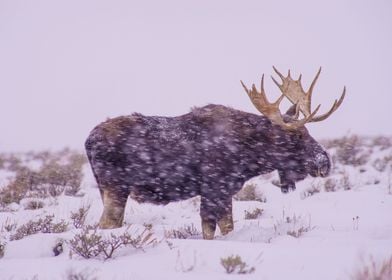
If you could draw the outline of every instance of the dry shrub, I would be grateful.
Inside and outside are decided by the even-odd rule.
[[[392,255],[391,257],[387,259],[380,263],[376,263],[376,261],[372,258],[371,257],[368,263],[367,263],[361,268],[356,272],[354,274],[351,278],[354,280],[391,280],[392,278]]]
[[[68,224],[63,220],[57,223],[53,223],[54,215],[48,215],[36,221],[31,221],[17,228],[15,233],[10,236],[10,240],[19,240],[27,236],[38,233],[59,233],[64,232],[68,229]]]
[[[94,258],[99,256],[102,252],[102,248],[100,246],[102,240],[102,236],[98,234],[98,226],[87,226],[83,228],[81,233],[75,235],[73,239],[68,242],[70,246],[72,252],[86,259]]]
[[[255,267],[249,267],[246,263],[242,261],[241,257],[238,255],[235,256],[233,254],[232,256],[221,258],[221,264],[224,268],[227,274],[247,274],[251,273],[255,271]]]
[[[346,172],[345,171],[342,175],[342,176],[339,182],[340,186],[345,190],[351,190],[353,188],[353,184],[350,180],[349,174]]]
[[[266,202],[266,198],[256,192],[256,184],[246,184],[234,197],[235,200],[242,201],[255,201]]]
[[[113,257],[115,252],[119,249],[125,247],[132,247],[138,249],[142,249],[151,244],[155,244],[156,240],[150,230],[146,229],[140,234],[133,236],[127,231],[119,235],[112,233],[108,236],[104,236],[98,232],[98,225],[90,226],[83,227],[82,231],[74,236],[74,238],[68,242],[72,253],[86,259],[94,258],[106,260]]]
[[[250,211],[245,210],[245,215],[244,219],[258,219],[262,214],[263,213],[263,209],[259,208],[258,208],[254,209],[254,210],[250,212]]]
[[[90,210],[91,205],[87,205],[89,206],[83,206],[79,208],[77,212],[71,212],[71,219],[75,228],[81,228],[85,225],[85,221],[89,210]]]
[[[353,186],[352,182],[350,181],[350,177],[347,172],[342,172],[340,178],[328,178],[323,180],[317,184],[313,184],[311,189],[307,190],[305,194],[310,195],[314,194],[312,192],[316,193],[320,192],[320,191],[323,187],[325,192],[335,192],[342,189],[348,191],[346,190],[350,190],[354,187]]]
[[[4,223],[3,223],[1,227],[0,232],[10,232],[16,229],[17,225],[18,224],[14,221],[12,221],[8,218],[7,218]]]
[[[98,279],[94,274],[96,273],[93,271],[89,271],[88,269],[80,270],[82,271],[77,271],[71,268],[72,269],[67,270],[64,280],[96,280]]]
[[[311,225],[311,219],[310,215],[307,219],[307,221],[301,216],[294,215],[290,216],[286,216],[284,210],[283,212],[282,219],[277,220],[275,224],[274,225],[274,230],[275,236],[285,235],[286,234],[294,237],[297,238],[301,237],[304,233],[308,232],[314,229],[315,227]]]
[[[6,244],[0,241],[0,259],[4,256],[5,252],[5,250]]]
[[[35,210],[40,209],[44,207],[44,203],[42,201],[38,200],[31,200],[29,201],[28,201],[26,205],[24,207],[25,210]]]
[[[187,225],[178,229],[166,230],[165,231],[164,236],[165,234],[165,238],[180,239],[188,239],[188,238],[201,235],[201,233],[192,223],[191,225]]]
[[[309,226],[301,226],[298,228],[296,228],[292,230],[288,230],[287,233],[287,235],[289,235],[293,237],[297,238],[301,237],[304,233],[311,231],[313,228]]]

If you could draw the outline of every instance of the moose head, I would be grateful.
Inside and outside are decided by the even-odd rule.
[[[278,171],[280,176],[282,193],[295,189],[295,182],[303,179],[309,174],[314,177],[318,176],[325,177],[330,173],[331,166],[330,159],[327,153],[321,146],[309,133],[304,124],[312,122],[319,122],[326,119],[339,108],[343,101],[345,96],[346,88],[344,87],[343,92],[339,100],[335,100],[332,107],[327,113],[317,116],[316,115],[320,108],[320,104],[312,112],[311,105],[312,94],[314,87],[321,72],[320,68],[306,93],[301,83],[302,74],[296,81],[292,78],[289,70],[286,78],[274,66],[273,68],[282,81],[281,85],[273,76],[272,79],[279,88],[281,92],[281,96],[274,102],[270,103],[267,98],[264,89],[264,75],[262,76],[260,92],[253,83],[251,90],[247,88],[241,80],[241,83],[251,100],[254,106],[274,125],[270,130],[271,137],[275,138],[275,156],[277,159]],[[285,97],[293,104],[285,114],[282,114],[279,108],[282,101]],[[302,113],[303,118],[299,119]]]

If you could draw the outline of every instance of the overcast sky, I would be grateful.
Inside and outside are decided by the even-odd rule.
[[[314,93],[314,104],[321,103],[320,113],[327,111],[335,99],[340,97],[344,84],[347,88],[346,99],[339,110],[326,121],[307,125],[313,136],[320,138],[340,136],[352,133],[371,135],[392,135],[392,92],[390,84],[392,77],[392,0],[357,1],[333,0],[325,1],[298,0],[294,1],[200,1],[117,1],[45,0],[37,1],[0,0],[0,151],[12,151],[50,148],[54,149],[68,146],[81,149],[89,132],[95,125],[109,117],[138,112],[148,115],[174,116],[188,112],[191,107],[214,103],[226,105],[250,112],[257,113],[240,84],[240,79],[249,85],[254,82],[258,84],[262,73],[267,74],[265,88],[271,101],[279,96],[279,91],[270,79],[273,64],[284,73],[290,68],[294,75],[303,74],[303,81],[306,89],[321,65],[323,69]]]

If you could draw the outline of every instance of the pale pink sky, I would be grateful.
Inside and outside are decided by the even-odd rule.
[[[82,148],[85,138],[94,126],[108,117],[139,112],[149,115],[176,115],[188,112],[191,107],[217,103],[256,113],[240,84],[240,78],[247,84],[258,83],[263,72],[269,77],[275,64],[282,72],[290,68],[294,74],[302,73],[306,88],[320,65],[323,70],[314,92],[314,103],[322,103],[321,112],[326,112],[347,85],[346,99],[340,109],[325,122],[307,125],[315,138],[342,136],[350,132],[370,135],[392,135],[391,113],[392,93],[390,87],[392,60],[392,4],[390,0],[361,1],[350,0],[312,1],[308,0],[284,1],[171,1],[81,1],[72,0],[62,1],[44,0],[36,1],[0,0],[0,151],[10,151],[65,147]],[[272,101],[278,97],[278,90],[268,77],[265,87]]]

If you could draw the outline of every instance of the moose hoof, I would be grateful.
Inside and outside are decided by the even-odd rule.
[[[206,221],[202,221],[202,227],[203,239],[210,240],[214,239],[214,236],[216,227],[216,223],[214,222]]]
[[[223,236],[224,235],[225,235],[232,231],[234,228],[233,219],[232,214],[228,214],[228,215],[224,217],[218,221],[218,226]]]
[[[297,190],[296,189],[296,187],[294,186],[282,186],[281,188],[281,192],[286,194],[287,193],[293,191]]]
[[[99,228],[102,229],[111,229],[118,228],[122,227],[122,221],[114,221],[105,219],[101,219],[99,223]]]

